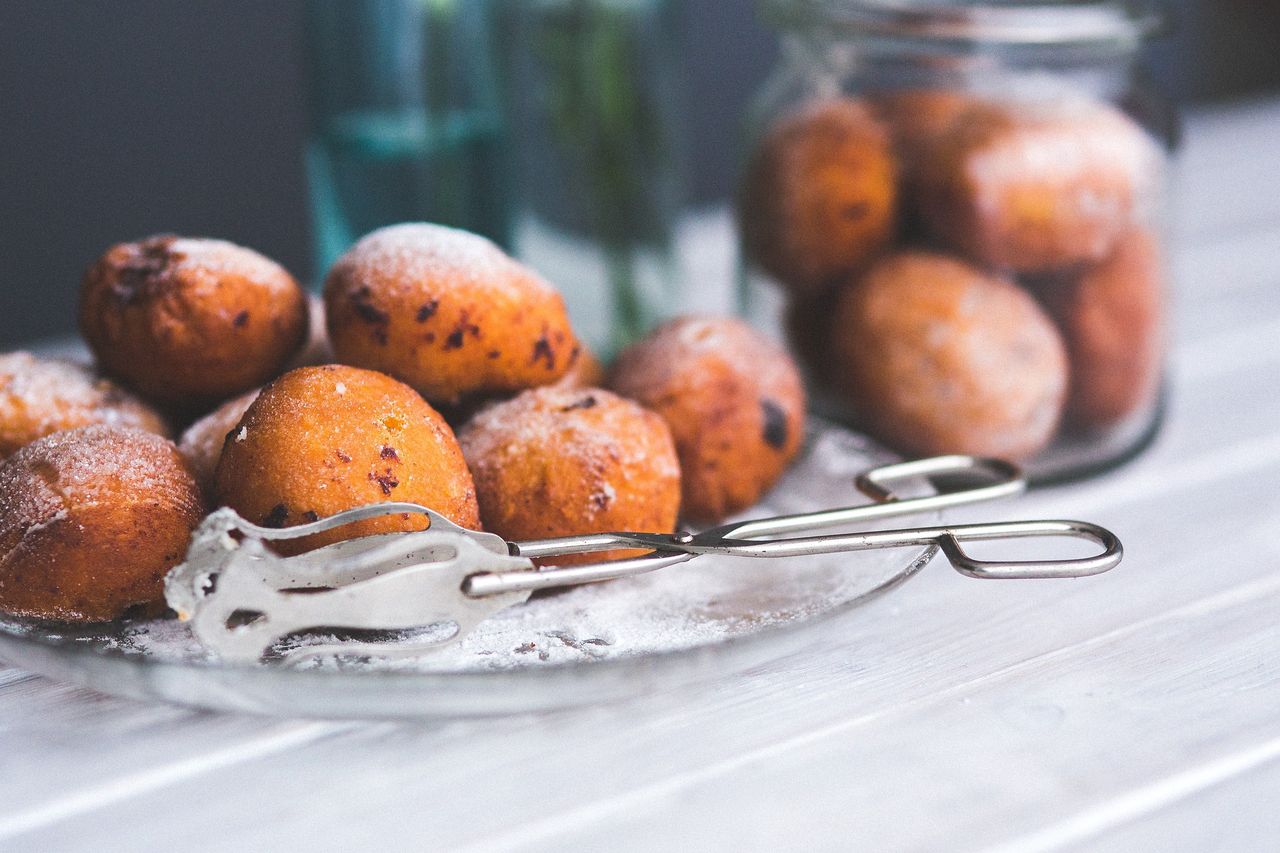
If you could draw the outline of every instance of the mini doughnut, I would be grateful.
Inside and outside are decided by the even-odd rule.
[[[897,202],[896,167],[887,130],[863,103],[845,97],[811,103],[785,118],[767,134],[747,167],[738,207],[745,252],[751,260],[798,295],[812,296],[861,268],[891,240],[895,227]]]
[[[635,403],[598,388],[545,387],[524,392],[510,400],[487,407],[460,431],[459,438],[464,454],[474,474],[484,528],[510,540],[545,538],[606,531],[671,532],[676,525],[680,499],[680,467],[670,433],[662,418]],[[623,550],[555,558],[552,562],[563,565],[638,555],[645,552]]]
[[[1044,297],[1063,334],[1072,368],[1066,412],[1068,423],[1079,428],[1092,429],[1111,427],[1153,403],[1160,384],[1163,347],[1163,279],[1159,247],[1152,233],[1137,229],[1122,238],[1114,253],[1100,264],[1081,273],[1075,281],[1045,288]]]
[[[975,104],[975,96],[969,93],[952,89],[900,89],[873,95],[870,99],[878,115],[886,122],[903,166],[909,171],[929,144],[946,132],[963,113]]]
[[[604,367],[595,355],[584,345],[580,344],[578,354],[567,372],[554,384],[558,387],[569,388],[592,388],[604,386],[606,378],[606,372]]]
[[[1067,386],[1067,359],[1059,333],[1032,297],[1015,284],[944,255],[912,251],[888,256],[841,292],[834,309],[832,355],[836,379],[860,421],[881,441],[913,455],[964,453],[1024,460],[1048,444],[1060,419]]]
[[[442,417],[411,388],[381,373],[347,366],[330,365],[295,369],[268,385],[249,407],[223,447],[214,478],[217,503],[230,506],[249,521],[268,527],[294,526],[367,504],[389,501],[414,502],[436,510],[461,526],[477,529],[479,521],[474,485],[453,433]],[[301,540],[302,550],[360,535],[426,528],[421,516],[393,516],[364,521]]]
[[[162,435],[168,435],[168,426],[160,415],[140,400],[111,381],[97,376],[88,368],[70,361],[38,358],[27,352],[0,353],[0,458],[6,457],[24,445],[51,433],[97,423],[123,427],[134,427]]]
[[[805,394],[798,369],[784,349],[744,322],[730,317],[681,317],[663,324],[642,340],[624,350],[613,367],[610,387],[660,414],[670,427],[679,456],[683,482],[682,513],[692,519],[714,521],[753,505],[777,480],[802,445],[805,428]]]
[[[163,610],[162,582],[167,571],[183,559],[190,535],[203,513],[201,497],[193,477],[171,441],[143,430],[99,424],[51,434],[26,445],[0,464],[0,609],[15,615],[76,622],[110,621],[132,613],[157,614]]]
[[[959,117],[977,102],[975,95],[960,90],[923,88],[886,91],[870,96],[868,100],[889,129],[899,166],[899,194],[903,232],[918,240],[924,236],[919,212],[916,208],[919,196],[916,173],[934,141],[946,133]]]
[[[225,402],[213,411],[191,424],[183,433],[178,444],[178,449],[190,466],[202,490],[212,496],[214,475],[226,439],[238,425],[242,417],[259,394],[260,389],[252,389],[246,393]]]
[[[1135,122],[1108,105],[1071,100],[1051,103],[979,103],[955,120],[948,131],[933,139],[918,159],[915,177],[919,208],[933,236],[978,262],[996,268],[1029,273],[1050,271],[1105,258],[1149,205],[1160,160],[1155,144]]]
[[[335,358],[326,325],[323,299],[318,295],[308,293],[307,298],[309,320],[307,340],[286,366],[286,370],[304,366],[315,366],[334,363]]]
[[[411,385],[434,403],[454,403],[464,395],[508,393],[556,381],[572,366],[578,344],[570,327],[562,297],[546,282],[484,238],[464,231],[426,223],[406,223],[372,231],[338,260],[326,278],[325,292],[326,313],[332,346],[341,362],[383,371]]]
[[[274,377],[307,338],[308,311],[304,292],[282,267],[252,250],[219,240],[159,236],[111,247],[86,273],[80,299],[80,328],[102,369],[156,402],[184,410],[196,410],[256,387]]]

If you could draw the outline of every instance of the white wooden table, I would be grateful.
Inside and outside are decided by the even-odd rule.
[[[680,692],[573,713],[418,725],[327,723],[212,714],[109,698],[12,669],[0,669],[0,848],[18,850],[272,850],[849,849],[1280,850],[1280,208],[1280,100],[1199,113],[1191,121],[1176,219],[1178,298],[1170,421],[1154,448],[1128,468],[1086,483],[1041,492],[999,510],[1013,515],[1083,517],[1111,526],[1127,543],[1126,563],[1103,578],[1056,582],[977,582],[935,565],[901,590],[867,608],[840,646]]]

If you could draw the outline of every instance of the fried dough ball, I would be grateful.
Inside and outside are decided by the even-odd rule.
[[[508,393],[556,381],[571,367],[578,346],[561,297],[548,283],[483,237],[456,229],[424,223],[407,223],[379,229],[366,236],[337,261],[325,280],[326,313],[331,340],[339,361],[385,372],[411,385],[433,403],[451,403],[468,394]]]
[[[230,506],[249,521],[271,528],[294,526],[367,504],[390,501],[414,502],[429,507],[464,527],[478,528],[479,518],[474,485],[453,433],[442,417],[411,388],[381,373],[347,366],[330,365],[295,369],[266,387],[249,407],[222,449],[214,479],[218,504]],[[426,528],[426,521],[417,515],[387,517],[363,521],[287,544],[285,551],[312,548],[356,536]]]
[[[563,388],[593,388],[603,386],[606,379],[606,370],[596,356],[584,345],[580,345],[578,354],[569,369],[554,385]]]
[[[163,418],[143,402],[111,381],[97,376],[88,368],[70,361],[38,358],[27,352],[0,353],[0,458],[6,457],[29,442],[54,432],[99,423],[123,427],[135,427],[161,435],[168,435],[168,427]]]
[[[1063,344],[1055,327],[1030,295],[1009,281],[944,255],[911,251],[888,256],[841,292],[834,311],[832,351],[836,379],[859,417],[877,438],[910,454],[968,453],[1023,460],[1048,444],[1059,421],[1066,392],[1068,367]]]
[[[212,496],[214,475],[226,439],[238,425],[242,417],[257,397],[261,389],[253,389],[248,392],[225,402],[213,411],[191,424],[183,433],[178,444],[178,449],[190,466],[202,490],[208,495]]]
[[[257,386],[276,376],[307,337],[308,313],[305,294],[288,272],[274,262],[249,249],[220,240],[159,236],[113,246],[87,271],[81,291],[80,328],[103,370],[157,402],[185,410],[197,410]]]
[[[98,425],[50,434],[17,451],[0,466],[0,608],[15,615],[76,622],[110,621],[131,614],[158,614],[163,608],[162,582],[166,572],[184,558],[190,534],[204,513],[201,497],[193,477],[170,440],[135,428]]]
[[[915,163],[926,146],[950,129],[951,125],[968,109],[976,103],[973,94],[951,89],[901,89],[873,95],[871,100],[877,112],[887,124],[892,138],[900,153],[900,162],[908,168]]]
[[[750,506],[775,483],[801,446],[805,428],[805,395],[799,371],[785,350],[760,332],[738,319],[727,317],[685,317],[667,322],[621,353],[611,373],[611,388],[660,414],[670,427],[679,456],[683,482],[682,513],[690,518],[712,522]]]
[[[949,130],[933,140],[921,156],[915,174],[919,208],[934,236],[986,266],[1022,272],[1042,272],[1104,259],[1141,214],[1154,187],[1160,160],[1155,144],[1134,121],[1106,104],[1073,100],[1052,103],[979,103],[956,119]]]
[[[763,139],[747,168],[739,201],[739,217],[747,256],[799,296],[814,295],[861,268],[894,236],[897,202],[896,169],[887,130],[863,103],[846,97],[813,102],[781,120]]]
[[[324,301],[320,296],[308,293],[307,298],[309,321],[307,338],[303,346],[295,354],[286,367],[288,369],[305,366],[315,366],[334,363],[335,358],[325,322]]]
[[[1087,429],[1110,427],[1153,403],[1160,384],[1163,347],[1163,283],[1160,248],[1152,233],[1136,229],[1124,237],[1110,258],[1083,273],[1074,281],[1047,288],[1044,296],[1062,331],[1069,356],[1071,371],[1066,414],[1071,425]]]
[[[485,529],[511,540],[546,538],[607,531],[671,532],[676,524],[680,498],[680,467],[669,429],[661,417],[635,403],[598,388],[547,387],[531,390],[482,411],[460,431],[459,440],[474,475]],[[644,551],[621,550],[548,559],[561,566],[638,555]]]

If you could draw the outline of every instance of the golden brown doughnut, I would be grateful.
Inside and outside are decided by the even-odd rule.
[[[545,387],[524,392],[512,399],[484,409],[460,431],[459,440],[475,478],[484,528],[509,540],[537,539],[607,531],[672,532],[676,523],[680,499],[680,467],[670,433],[662,418],[631,401],[597,388]],[[550,559],[560,566],[644,553],[624,550]]]
[[[187,411],[202,408],[260,385],[275,376],[306,339],[308,320],[305,293],[282,267],[252,250],[219,240],[159,236],[111,247],[86,273],[81,293],[80,329],[104,371],[158,402]]]
[[[337,365],[294,369],[264,388],[225,443],[214,477],[218,504],[230,506],[249,521],[268,527],[294,526],[367,504],[389,501],[414,502],[435,510],[464,527],[477,528],[479,519],[474,485],[453,433],[441,416],[410,387],[376,371]],[[361,522],[301,540],[301,547],[308,548],[371,533],[423,529],[426,525],[420,516],[394,516]]]
[[[0,465],[0,608],[15,615],[79,622],[109,621],[133,613],[157,614],[163,607],[162,581],[167,571],[183,559],[191,532],[203,514],[201,495],[189,470],[170,440],[135,428],[94,425],[46,435],[19,450]]]
[[[578,346],[560,295],[541,278],[486,239],[464,231],[426,223],[407,223],[379,229],[366,236],[337,261],[325,280],[326,315],[332,344],[340,361],[388,373],[412,386],[434,403],[453,403],[464,395],[507,393],[556,381],[571,367]]]
[[[955,120],[947,131],[931,141],[918,159],[915,174],[919,208],[931,232],[949,246],[985,265],[1022,272],[1043,272],[1103,259],[1142,213],[1155,184],[1160,157],[1154,143],[1137,124],[1122,113],[1104,104],[1072,100],[1050,103],[979,103]]]
[[[262,389],[252,389],[246,393],[225,402],[213,411],[191,424],[183,433],[178,444],[178,449],[190,466],[202,490],[212,497],[214,475],[225,442]]]
[[[896,168],[887,130],[863,103],[846,97],[814,102],[783,118],[764,138],[747,167],[737,210],[748,257],[799,296],[813,296],[859,269],[887,245],[894,233],[897,205]]]
[[[1048,444],[1059,421],[1067,387],[1067,360],[1059,333],[1032,297],[1012,282],[945,255],[913,251],[887,256],[841,292],[834,311],[831,353],[836,380],[861,420],[881,441],[913,455],[965,453],[1023,460]]]
[[[660,414],[670,427],[679,456],[683,482],[682,513],[689,518],[713,521],[751,506],[777,481],[802,444],[805,427],[805,395],[798,368],[783,348],[741,320],[728,317],[681,317],[663,324],[642,340],[624,350],[612,368],[610,387]]]
[[[88,368],[70,361],[38,358],[27,352],[0,353],[0,458],[6,457],[24,445],[51,433],[97,423],[123,427],[135,427],[161,435],[168,435],[168,426],[160,415],[143,402],[111,381],[97,376]]]
[[[578,354],[567,372],[554,384],[559,387],[568,388],[594,388],[603,386],[606,378],[606,370],[596,356],[584,345],[580,343]]]
[[[316,294],[308,293],[307,298],[309,321],[309,333],[304,345],[297,351],[286,367],[288,369],[305,366],[314,366],[335,363],[335,357],[328,334],[324,311],[324,300]]]
[[[1134,230],[1121,239],[1114,253],[1102,263],[1081,273],[1075,280],[1049,285],[1043,294],[1064,335],[1072,372],[1066,412],[1071,425],[1088,429],[1110,427],[1153,403],[1160,384],[1163,349],[1164,314],[1161,254],[1156,238],[1148,231]]]
[[[901,164],[909,170],[929,144],[948,130],[957,118],[976,103],[975,95],[955,89],[925,88],[921,89],[901,89],[875,94],[869,98],[877,113],[886,123],[899,154]]]

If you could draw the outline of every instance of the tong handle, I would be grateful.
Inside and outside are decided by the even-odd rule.
[[[872,499],[872,503],[841,508],[728,523],[696,534],[675,534],[677,550],[688,551],[687,545],[714,546],[726,540],[743,540],[828,528],[928,512],[1016,495],[1025,490],[1026,481],[1019,467],[1005,460],[964,455],[949,455],[884,465],[859,474],[853,482],[858,490]],[[551,557],[628,547],[657,547],[649,543],[633,543],[634,534],[600,533],[510,543],[512,553],[531,558]],[[941,490],[937,494],[911,498],[899,498],[891,486],[914,479],[947,474],[978,476],[990,482],[968,488]],[[560,573],[560,569],[548,568],[542,571]]]
[[[1081,577],[1101,573],[1114,567],[1122,558],[1122,545],[1113,533],[1093,523],[1070,520],[1037,520],[914,528],[760,541],[726,540],[715,546],[694,547],[701,553],[751,557],[788,557],[904,547],[938,546],[956,570],[970,577],[990,579]],[[1048,560],[981,560],[970,555],[961,543],[1026,538],[1030,537],[1053,538],[1069,537],[1089,540],[1102,548],[1101,553],[1089,557]]]
[[[689,544],[687,552],[659,552],[643,557],[534,572],[477,573],[463,580],[462,593],[473,598],[507,592],[561,587],[621,578],[684,562],[699,554],[716,554],[745,557],[788,557],[882,549],[938,546],[956,571],[970,577],[984,579],[1035,579],[1084,577],[1108,571],[1120,562],[1124,551],[1117,536],[1094,523],[1070,520],[1039,520],[917,528],[760,541],[744,540],[721,540],[716,544]],[[981,560],[969,554],[961,543],[1026,538],[1053,538],[1066,537],[1086,539],[1102,547],[1101,553],[1086,557],[1045,560]],[[647,544],[637,536],[629,544]],[[650,547],[661,545],[656,536]]]
[[[1098,574],[1114,568],[1123,558],[1123,545],[1112,532],[1096,524],[1071,520],[1025,521],[968,525],[950,529],[938,537],[938,544],[953,567],[966,576],[982,579],[1065,578],[1083,577]],[[980,560],[965,552],[962,542],[983,541],[1024,537],[1068,537],[1085,539],[1101,546],[1103,551],[1095,556],[1057,560],[1022,560],[1002,561]]]
[[[884,465],[862,473],[854,479],[857,489],[875,502],[869,504],[823,511],[790,515],[726,524],[700,533],[694,539],[707,542],[725,539],[750,539],[765,536],[772,536],[933,511],[1016,495],[1025,490],[1026,482],[1021,469],[1014,464],[1000,459],[954,454]],[[975,475],[991,481],[983,485],[960,489],[941,490],[937,494],[912,498],[899,498],[891,486],[911,480],[940,475]]]

